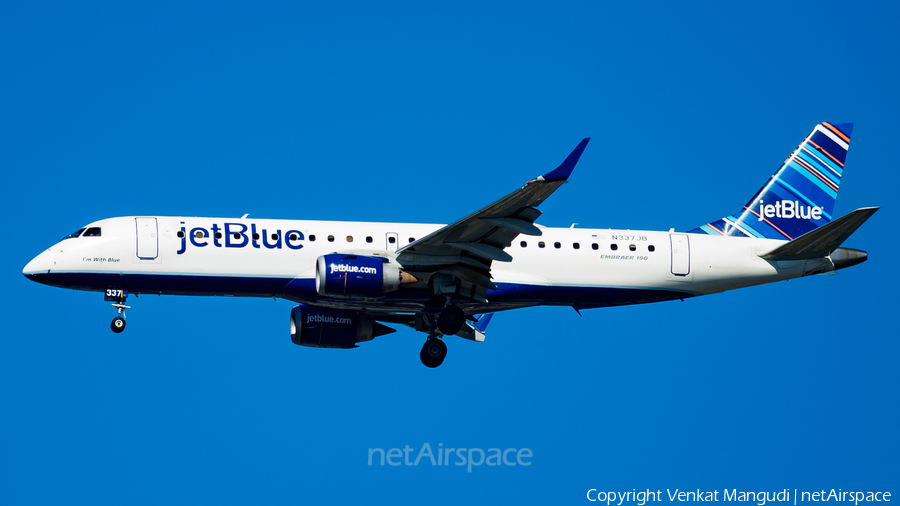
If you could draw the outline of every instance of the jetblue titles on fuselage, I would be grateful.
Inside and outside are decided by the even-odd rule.
[[[281,249],[283,243],[288,249],[297,250],[303,248],[304,234],[297,230],[288,230],[284,235],[280,229],[270,231],[264,228],[258,228],[254,222],[250,224],[227,222],[220,226],[214,223],[209,229],[202,227],[193,227],[188,231],[185,222],[181,222],[180,234],[181,242],[180,248],[176,253],[180,255],[185,253],[189,244],[193,247],[201,248],[209,246],[231,248],[242,248],[247,247],[273,249]]]

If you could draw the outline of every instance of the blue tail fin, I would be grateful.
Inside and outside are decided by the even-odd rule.
[[[791,240],[831,221],[853,127],[853,123],[830,123],[824,122],[817,125],[771,178],[739,212],[716,221],[702,225],[690,232],[714,235],[741,236]]]

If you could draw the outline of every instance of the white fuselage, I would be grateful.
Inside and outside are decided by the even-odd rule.
[[[336,252],[395,256],[396,250],[443,227],[438,224],[386,223],[183,217],[123,217],[102,220],[86,226],[100,228],[100,235],[62,240],[32,260],[22,272],[46,284],[78,289],[102,291],[109,288],[123,288],[132,293],[279,297],[302,302],[329,305],[329,299],[316,293],[314,280],[317,257]],[[471,311],[499,310],[532,305],[572,305],[578,307],[597,307],[641,303],[695,296],[803,276],[834,269],[828,258],[785,262],[768,261],[758,257],[786,241],[670,232],[541,227],[542,236],[518,236],[506,250],[514,259],[510,262],[494,262],[491,271],[497,289],[488,292],[486,305]],[[425,285],[403,289],[383,299],[361,301],[355,306],[399,311],[431,295]]]

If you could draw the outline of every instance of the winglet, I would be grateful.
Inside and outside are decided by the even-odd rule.
[[[549,182],[554,181],[564,181],[568,179],[590,139],[591,138],[584,138],[577,146],[561,165],[552,171],[537,178],[536,180],[541,180]]]

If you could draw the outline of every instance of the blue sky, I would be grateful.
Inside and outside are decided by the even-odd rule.
[[[898,369],[896,234],[898,71],[897,6],[888,2],[694,3],[342,3],[338,6],[289,3],[156,3],[139,5],[8,2],[0,6],[0,145],[2,210],[11,232],[2,243],[4,331],[0,340],[0,495],[4,503],[410,503],[584,503],[587,489],[790,489],[899,490]],[[20,274],[24,263],[67,233],[102,217],[151,214],[447,223],[460,218],[556,166],[583,137],[593,137],[569,183],[542,206],[544,226],[687,230],[740,209],[817,121],[856,122],[836,214],[875,204],[884,207],[845,244],[869,251],[870,261],[847,271],[679,302],[585,311],[582,318],[569,308],[540,308],[497,314],[484,344],[450,339],[448,360],[438,370],[427,370],[417,360],[423,337],[407,328],[351,351],[306,349],[290,344],[287,301],[168,297],[133,298],[127,332],[115,336],[107,328],[114,312],[99,294],[60,290],[30,283]],[[530,448],[534,455],[530,467],[369,467],[367,449],[423,445],[473,448]]]

